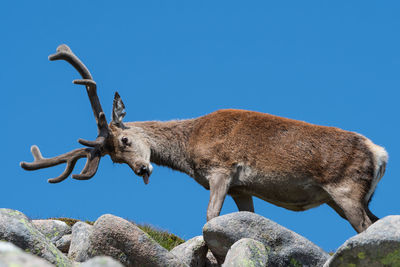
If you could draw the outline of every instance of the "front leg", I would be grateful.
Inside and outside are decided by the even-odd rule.
[[[231,177],[229,173],[222,170],[213,170],[209,176],[210,194],[210,198],[207,211],[207,221],[208,221],[215,217],[219,216],[222,206],[230,186],[231,181]]]

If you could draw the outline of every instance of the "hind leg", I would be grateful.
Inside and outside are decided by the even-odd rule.
[[[252,196],[248,195],[232,195],[232,197],[234,200],[240,212],[241,211],[245,211],[254,212],[254,206]]]
[[[331,197],[331,201],[327,203],[342,217],[349,221],[353,228],[359,233],[367,229],[372,223],[376,221],[377,217],[372,214],[369,210],[364,202],[364,196],[361,194],[357,194],[357,190],[352,190],[351,186],[337,186],[325,188]]]
[[[333,200],[330,201],[326,203],[339,214],[342,218],[347,220],[343,211]]]
[[[340,215],[349,221],[352,226],[358,233],[362,232],[368,228],[373,222],[368,215],[366,210],[360,202],[356,200],[349,198],[342,198],[340,199],[335,199],[334,201],[337,206],[343,211],[343,216],[339,213]]]
[[[347,219],[344,214],[343,210],[332,200],[326,203],[333,209],[343,218],[347,220]],[[368,206],[364,206],[366,207],[364,208],[367,214],[367,215],[372,222],[373,223],[379,220],[379,218],[372,213],[369,209]]]
[[[373,223],[374,223],[379,220],[379,218],[373,214],[370,210],[368,206],[366,206],[365,209],[367,213],[368,216],[372,222]]]

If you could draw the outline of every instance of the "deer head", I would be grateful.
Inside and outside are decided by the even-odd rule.
[[[125,111],[125,107],[117,91],[115,94],[113,103],[112,120],[109,127],[111,132],[113,151],[109,154],[114,163],[127,163],[133,171],[139,176],[142,176],[145,184],[149,183],[149,177],[152,172],[153,168],[150,162],[150,157],[151,153],[150,146],[150,142],[146,135],[141,128],[133,126],[127,127],[122,121],[126,113]]]
[[[31,151],[34,158],[34,162],[21,162],[20,165],[24,170],[35,170],[50,167],[64,163],[66,163],[66,167],[63,173],[59,177],[48,179],[49,183],[57,183],[66,179],[72,172],[77,161],[82,158],[86,157],[87,161],[83,169],[80,174],[73,174],[72,178],[79,180],[86,180],[92,178],[97,171],[101,157],[108,154],[114,162],[121,163],[127,163],[136,174],[143,177],[146,184],[152,171],[152,167],[150,163],[150,147],[145,138],[136,127],[128,127],[123,124],[122,120],[125,115],[125,107],[118,93],[115,93],[111,123],[109,126],[97,95],[97,86],[90,73],[86,67],[67,45],[60,45],[57,49],[57,53],[49,56],[49,60],[64,60],[71,64],[81,75],[83,79],[74,80],[73,83],[85,86],[92,108],[97,125],[98,133],[96,140],[91,141],[80,139],[77,141],[86,147],[77,149],[52,158],[44,158],[36,145],[32,146]]]

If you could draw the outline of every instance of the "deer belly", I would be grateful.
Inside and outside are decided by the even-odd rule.
[[[306,177],[256,177],[251,186],[252,195],[278,206],[291,210],[297,211],[301,211],[316,207],[328,201],[329,200],[329,196],[321,187],[317,185],[310,179]]]

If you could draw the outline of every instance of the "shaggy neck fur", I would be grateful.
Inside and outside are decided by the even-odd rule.
[[[194,119],[187,120],[181,120],[162,122],[158,121],[136,122],[129,124],[141,128],[146,136],[150,145],[151,153],[150,161],[158,165],[170,167],[171,168],[185,173],[191,176],[193,172],[187,151],[188,141],[193,129]]]

